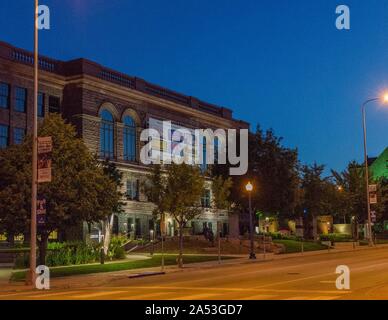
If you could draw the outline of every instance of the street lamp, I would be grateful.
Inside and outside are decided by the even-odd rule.
[[[365,171],[366,192],[367,200],[368,223],[368,241],[370,246],[373,246],[372,232],[371,221],[371,209],[370,205],[369,182],[369,174],[367,150],[367,139],[366,116],[366,107],[369,103],[377,101],[381,101],[386,104],[388,103],[388,92],[381,97],[366,100],[362,105],[363,130],[364,153]]]
[[[253,190],[253,186],[249,181],[245,187],[247,192],[248,192],[249,198],[249,214],[250,232],[250,252],[249,259],[256,259],[256,256],[254,250],[254,244],[253,225],[253,218],[252,211],[251,198],[251,194]]]

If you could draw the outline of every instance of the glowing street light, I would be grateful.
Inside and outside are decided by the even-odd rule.
[[[362,105],[363,130],[364,146],[364,155],[365,169],[366,191],[367,200],[368,222],[368,241],[370,246],[373,246],[373,242],[371,222],[371,208],[370,204],[369,183],[369,174],[367,150],[367,136],[366,131],[367,133],[366,124],[366,108],[367,104],[372,102],[379,101],[384,104],[388,104],[388,92],[386,92],[380,97],[369,99],[365,101]]]
[[[247,192],[248,192],[249,198],[249,214],[250,232],[250,252],[249,259],[256,259],[255,251],[254,250],[254,244],[253,225],[253,218],[252,211],[251,198],[251,194],[253,190],[253,186],[249,181],[245,187]]]

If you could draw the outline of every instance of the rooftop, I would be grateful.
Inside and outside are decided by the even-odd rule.
[[[232,119],[232,111],[231,109],[205,102],[194,97],[185,95],[149,82],[137,77],[130,76],[103,66],[90,60],[82,58],[68,61],[57,60],[40,55],[39,58],[39,68],[44,71],[61,75],[66,77],[85,74],[131,89],[135,90],[173,102],[193,108],[227,119]],[[32,66],[34,62],[33,53],[24,49],[15,47],[8,43],[0,41],[0,58]],[[240,120],[241,123],[247,123]]]

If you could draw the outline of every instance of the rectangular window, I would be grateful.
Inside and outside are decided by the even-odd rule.
[[[10,98],[9,100],[10,94],[10,87],[8,84],[4,83],[0,83],[0,108],[4,108],[7,109],[9,108],[9,104]]]
[[[38,117],[44,117],[44,103],[45,97],[44,93],[39,92],[38,95]]]
[[[15,92],[15,111],[22,112],[26,112],[27,93],[27,89],[19,87],[16,87]]]
[[[23,143],[23,142],[25,135],[25,129],[21,128],[14,128],[13,131],[13,138],[14,144],[19,144]]]
[[[126,194],[127,200],[139,200],[139,180],[133,179],[128,179],[126,185],[127,185],[127,189]]]
[[[203,208],[209,208],[211,207],[210,190],[206,189],[203,194],[203,195],[201,199],[201,204]]]
[[[49,96],[49,113],[60,113],[60,99],[59,97]]]
[[[5,125],[0,125],[0,149],[3,149],[7,147],[8,146],[9,138],[9,127]]]

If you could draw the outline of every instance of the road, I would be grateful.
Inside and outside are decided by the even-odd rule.
[[[194,300],[241,300],[313,300],[366,299],[388,299],[388,248],[380,248],[338,253],[328,253],[311,256],[301,256],[279,260],[250,262],[212,267],[201,268],[195,267],[182,271],[168,273],[164,275],[130,279],[126,276],[113,278],[109,281],[94,286],[89,283],[82,284],[82,277],[77,279],[81,284],[73,288],[70,284],[67,288],[55,288],[55,278],[52,282],[54,289],[47,291],[0,292],[0,299],[8,299],[81,300],[106,299],[111,300],[167,300],[171,299]],[[350,269],[350,290],[341,291],[336,289],[335,281],[338,276],[335,272],[338,265],[347,265]]]

